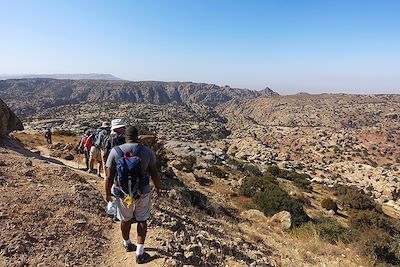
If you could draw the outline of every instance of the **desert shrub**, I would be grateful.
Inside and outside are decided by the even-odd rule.
[[[336,184],[332,187],[332,191],[335,196],[340,196],[344,195],[350,190],[356,190],[358,189],[354,186],[348,186],[337,184]]]
[[[192,172],[193,170],[193,168],[196,163],[196,157],[192,156],[189,156],[185,158],[184,159],[182,162],[183,167],[185,167],[188,172]]]
[[[304,195],[305,194],[301,194],[295,197],[300,203],[301,203],[305,206],[311,206],[311,200],[309,199],[310,198]]]
[[[267,172],[276,177],[277,175],[278,177],[281,171],[280,168],[276,165],[272,165],[267,168]]]
[[[337,185],[333,189],[334,193],[339,199],[341,203],[345,206],[349,208],[361,210],[368,210],[377,209],[376,205],[374,201],[371,197],[367,195],[363,192],[357,189],[356,187],[352,186]]]
[[[374,210],[363,210],[359,211],[354,211],[350,213],[349,222],[349,226],[358,231],[362,231],[373,228],[378,228],[392,235],[399,234],[400,232],[400,228],[397,222],[394,221],[384,215],[379,213]]]
[[[296,186],[303,189],[311,189],[311,182],[307,179],[311,177],[310,176],[306,174],[301,174],[296,172],[292,172],[287,175],[287,179],[293,181]]]
[[[294,229],[294,233],[298,235],[303,234],[307,236],[311,236],[315,234],[320,238],[330,243],[334,244],[338,242],[349,243],[355,238],[353,231],[342,226],[336,221],[331,219],[325,219],[314,223],[310,222],[302,225],[298,228]]]
[[[324,209],[328,210],[332,210],[336,213],[338,209],[338,207],[335,201],[330,198],[326,198],[321,201],[321,205]]]
[[[243,170],[249,174],[255,176],[262,176],[262,174],[258,167],[256,165],[250,164],[246,164],[243,166]]]
[[[382,262],[398,266],[400,265],[400,245],[397,239],[380,229],[374,228],[365,231],[360,234],[358,240],[354,244],[355,250],[360,254],[369,257],[373,257],[376,262]]]
[[[263,191],[257,192],[253,197],[253,201],[259,206],[261,211],[263,211],[265,215],[271,216],[281,211],[287,211],[291,213],[292,219],[292,225],[297,226],[309,220],[309,219],[302,206],[300,202],[290,196],[283,190],[276,185],[271,184]]]
[[[228,166],[229,165],[232,165],[236,167],[240,170],[244,169],[243,168],[243,163],[242,163],[239,161],[233,158],[229,158],[227,161]]]
[[[375,208],[377,206],[376,205],[373,199],[369,196],[359,191],[355,190],[350,190],[343,196],[341,198],[343,205],[353,209],[364,210],[370,209],[370,210]]]
[[[251,197],[257,193],[257,192],[261,192],[265,191],[268,187],[277,186],[278,182],[275,178],[269,175],[265,175],[263,176],[252,176],[247,178],[244,182],[241,187],[241,192],[244,196]]]
[[[227,174],[225,171],[214,165],[212,165],[208,167],[207,166],[206,171],[211,173],[215,176],[221,178],[225,178]]]
[[[278,177],[282,178],[286,178],[289,174],[291,172],[285,169],[280,169],[278,176]]]

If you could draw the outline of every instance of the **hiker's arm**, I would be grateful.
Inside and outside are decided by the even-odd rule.
[[[139,141],[141,142],[152,141],[157,137],[153,135],[139,135],[138,140]]]
[[[148,169],[148,171],[150,175],[153,182],[155,188],[154,189],[156,195],[160,195],[159,194],[161,187],[161,183],[156,166],[156,164],[149,164]]]
[[[106,172],[105,187],[106,201],[109,201],[111,197],[111,189],[115,175],[115,169],[106,167]]]

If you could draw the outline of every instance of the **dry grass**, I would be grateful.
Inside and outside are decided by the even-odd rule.
[[[28,148],[30,149],[34,149],[38,146],[48,145],[47,144],[45,137],[44,139],[44,134],[36,133],[20,132],[18,132],[13,134],[14,138],[15,137]],[[58,143],[78,145],[79,143],[80,137],[78,136],[69,136],[53,134],[52,140],[53,144]]]

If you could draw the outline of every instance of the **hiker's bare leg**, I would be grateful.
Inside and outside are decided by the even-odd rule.
[[[101,175],[102,169],[103,171],[103,164],[101,160],[99,163],[98,161],[98,173],[97,171],[98,175]]]
[[[131,227],[131,222],[130,220],[126,222],[122,222],[121,220],[121,229],[122,235],[124,240],[128,240],[129,238],[130,231]]]
[[[145,242],[147,231],[147,221],[142,221],[144,222],[137,222],[137,244],[144,244]]]
[[[94,160],[93,156],[90,156],[89,161],[89,169],[92,170],[94,169]]]

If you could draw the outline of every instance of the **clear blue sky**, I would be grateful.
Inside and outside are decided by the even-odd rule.
[[[282,94],[291,94],[299,92],[400,93],[400,1],[378,0],[299,0],[295,1],[283,0],[244,0],[240,1],[230,0],[195,0],[87,1],[57,0],[41,1],[0,0],[0,74],[104,73],[109,73],[125,79],[136,80],[195,81],[253,89],[261,89],[268,86]]]

